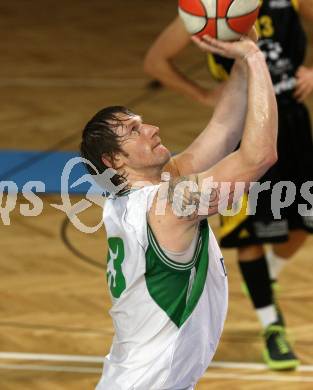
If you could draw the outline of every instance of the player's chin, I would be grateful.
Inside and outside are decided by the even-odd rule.
[[[161,144],[159,145],[153,149],[153,152],[159,156],[166,159],[170,159],[171,155],[170,151],[163,145]]]

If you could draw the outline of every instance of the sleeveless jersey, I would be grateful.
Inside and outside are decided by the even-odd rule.
[[[258,44],[265,56],[275,90],[276,96],[291,96],[296,83],[295,74],[298,67],[304,62],[306,43],[306,37],[299,18],[298,11],[298,0],[263,0],[256,24],[259,36]],[[212,75],[215,79],[220,81],[227,79],[233,63],[231,60],[216,56],[209,55],[208,60],[209,68]]]
[[[147,223],[147,214],[159,186],[149,186],[118,197],[111,197],[106,201],[104,209],[104,219],[108,240],[107,280],[112,300],[111,314],[115,332],[110,352],[105,358],[102,377],[95,390],[167,390],[192,388],[206,370],[216,350],[221,334],[226,315],[228,298],[227,279],[222,255],[213,233],[206,221],[200,223],[200,233],[193,259],[188,263],[176,263],[164,255]]]

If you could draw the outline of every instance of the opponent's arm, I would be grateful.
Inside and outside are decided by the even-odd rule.
[[[313,20],[313,0],[298,0],[299,6],[299,11],[300,15],[307,19],[307,20],[312,22]]]
[[[297,83],[295,91],[295,94],[294,94],[298,101],[303,102],[313,91],[313,67],[312,65],[308,67],[306,66],[300,66],[298,70],[296,75],[297,79]],[[313,0],[299,0],[299,11],[300,15],[308,21],[312,23],[313,21]],[[312,37],[309,42],[312,44]]]
[[[211,91],[208,91],[179,71],[179,69],[174,65],[173,60],[190,42],[190,36],[186,30],[179,16],[159,35],[159,36],[147,52],[144,62],[144,69],[146,73],[162,82],[165,86],[170,88],[207,106],[213,106],[218,98],[220,86]]]

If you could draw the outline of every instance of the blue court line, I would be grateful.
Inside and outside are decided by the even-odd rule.
[[[25,184],[30,181],[40,181],[44,183],[45,189],[45,193],[55,193],[57,194],[61,192],[61,176],[66,163],[71,159],[79,156],[78,152],[64,152],[60,151],[46,152],[36,151],[14,150],[0,150],[0,174],[2,191],[5,186],[5,181],[14,181],[18,188],[18,191],[21,192]],[[88,173],[85,167],[81,161],[73,169],[70,174],[69,187],[78,179],[83,177]],[[71,189],[70,187],[68,192],[74,194],[84,194],[89,190],[91,186],[89,182],[85,182]],[[92,193],[103,193],[102,189],[92,180]],[[91,178],[93,176],[87,175]],[[28,163],[34,161],[30,164]]]

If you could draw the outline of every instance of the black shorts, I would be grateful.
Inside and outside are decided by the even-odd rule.
[[[279,121],[278,150],[278,162],[260,179],[260,183],[270,182],[270,189],[259,193],[255,215],[247,215],[246,210],[249,206],[247,201],[248,197],[244,196],[244,205],[237,215],[230,217],[221,216],[220,243],[222,247],[239,247],[256,244],[283,242],[288,240],[289,230],[300,229],[313,233],[313,215],[304,215],[299,213],[298,206],[312,209],[313,201],[313,145],[310,118],[307,108],[293,100],[278,102]],[[276,206],[274,199],[278,200],[276,196],[272,197],[274,184],[277,193],[277,189],[282,189],[281,198],[284,202],[286,194],[286,187],[282,186],[282,181],[294,182],[295,189],[290,188],[289,195],[296,196],[293,202],[289,207],[281,208]],[[308,187],[310,193],[303,198],[302,194],[304,190],[308,194]]]

